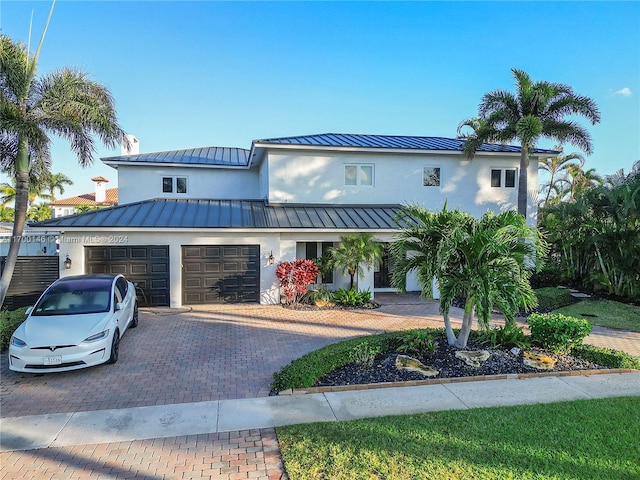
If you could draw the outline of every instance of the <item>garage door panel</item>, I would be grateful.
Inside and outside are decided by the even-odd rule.
[[[169,246],[137,246],[97,246],[85,247],[85,272],[90,273],[108,273],[112,274],[121,273],[138,286],[138,300],[141,305],[162,306],[169,306]]]
[[[190,304],[253,302],[259,302],[259,245],[242,246],[230,245],[209,245],[207,246],[183,246],[183,303]]]

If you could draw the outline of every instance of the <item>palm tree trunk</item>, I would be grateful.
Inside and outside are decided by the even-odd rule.
[[[528,172],[529,160],[527,151],[527,147],[523,144],[521,148],[522,149],[521,154],[518,184],[517,200],[518,206],[518,212],[526,218],[527,218],[528,183]]]
[[[443,314],[446,334],[448,344],[452,346],[456,344],[456,338],[451,325],[450,319],[448,313],[444,313],[446,314]]]
[[[16,186],[15,207],[13,232],[10,241],[9,249],[0,280],[0,306],[3,304],[8,290],[17,260],[26,219],[28,207],[29,185],[29,175],[28,170],[29,166],[28,149],[28,144],[26,140],[20,140],[16,160]]]
[[[465,307],[461,329],[455,344],[456,348],[465,348],[467,344],[472,325],[475,312],[475,305],[470,297],[468,298],[465,304]]]

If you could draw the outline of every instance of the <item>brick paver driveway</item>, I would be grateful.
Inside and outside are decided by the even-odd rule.
[[[428,326],[443,326],[435,304],[422,302],[415,296],[378,295],[376,299],[384,304],[376,311],[330,311],[302,312],[287,310],[277,306],[232,306],[201,308],[191,311],[142,311],[139,327],[126,333],[121,346],[119,363],[72,372],[44,375],[20,374],[8,371],[6,353],[1,358],[1,416],[5,417],[249,397],[268,395],[272,373],[302,354],[341,339],[370,333]],[[65,478],[142,478],[165,479],[189,478],[222,479],[253,478],[269,480],[285,479],[274,428],[223,433],[9,452],[0,453],[0,478],[8,480],[31,478],[46,480]],[[640,355],[640,334],[595,328],[587,342]],[[454,310],[451,316],[460,318],[460,310]]]
[[[267,396],[273,372],[303,354],[340,339],[372,333],[425,326],[441,326],[436,304],[420,302],[416,296],[402,297],[401,304],[388,305],[376,310],[366,311],[294,311],[277,306],[217,306],[181,310],[141,310],[139,327],[128,331],[121,342],[120,358],[115,365],[104,365],[76,371],[50,374],[25,374],[8,371],[6,352],[1,359],[1,416],[6,417],[215,400]]]

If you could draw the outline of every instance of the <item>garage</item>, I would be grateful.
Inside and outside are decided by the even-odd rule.
[[[138,246],[95,246],[85,247],[85,272],[94,274],[107,273],[120,273],[126,276],[128,280],[137,284],[138,288],[142,290],[143,294],[138,291],[138,298],[140,305],[155,306],[169,306],[169,247],[165,245],[142,245]]]
[[[183,303],[188,305],[201,304],[259,302],[260,285],[259,278],[259,245],[202,245],[198,246],[182,246],[182,296]]]

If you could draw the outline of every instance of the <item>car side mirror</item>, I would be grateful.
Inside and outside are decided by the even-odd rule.
[[[123,309],[124,307],[122,303],[116,303],[115,307],[115,311],[118,311]]]
[[[25,314],[27,316],[34,310],[34,306],[30,306],[26,309]]]

